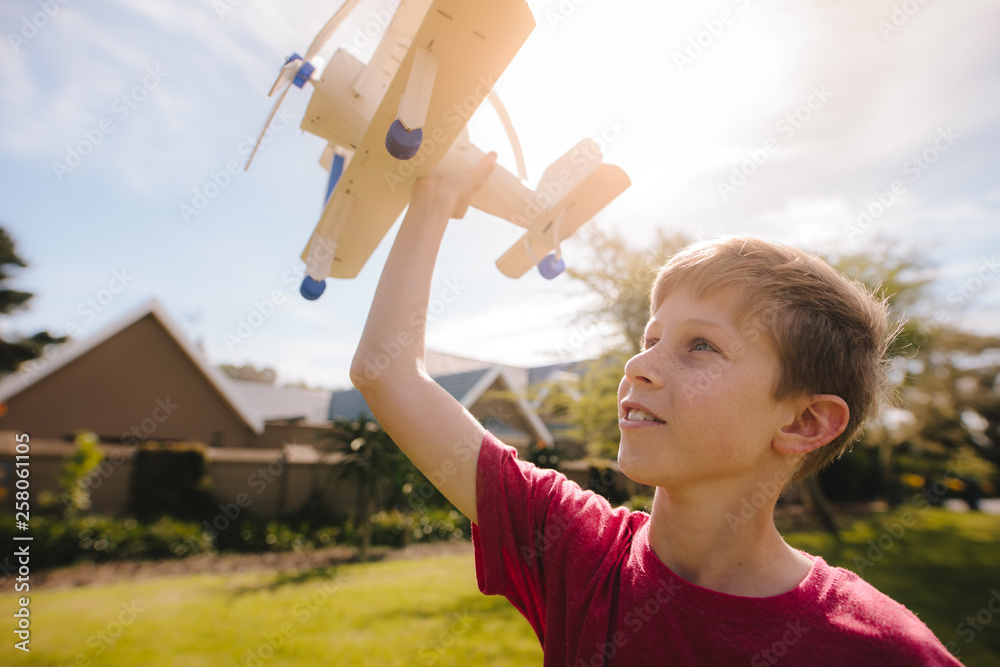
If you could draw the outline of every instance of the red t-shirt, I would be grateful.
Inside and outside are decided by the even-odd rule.
[[[687,582],[673,573],[652,551],[648,542],[649,514],[612,507],[603,497],[581,488],[556,471],[540,469],[516,459],[516,451],[486,434],[478,461],[477,484],[478,525],[473,526],[478,585],[482,593],[504,595],[526,617],[542,643],[545,665],[599,666],[604,665],[749,665],[757,667],[779,664],[841,667],[853,665],[960,665],[927,627],[914,614],[847,570],[831,567],[817,556],[807,577],[792,591],[768,598],[752,598],[719,593]]]

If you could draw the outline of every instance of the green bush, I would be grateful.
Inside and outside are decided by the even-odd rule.
[[[36,547],[32,552],[32,565],[39,568],[57,567],[81,561],[102,562],[116,560],[145,559],[179,557],[212,551],[211,540],[195,525],[164,519],[152,524],[146,525],[130,519],[124,520],[98,516],[68,517],[45,516],[31,520],[31,531]],[[9,544],[16,532],[14,516],[2,516],[0,520],[0,541]]]
[[[298,551],[315,546],[308,534],[309,530],[296,530],[286,524],[273,521],[263,521],[251,519],[245,519],[214,535],[214,547],[221,552],[255,552]]]
[[[430,509],[421,515],[400,512],[399,510],[381,511],[372,516],[373,530],[372,543],[376,544],[397,547],[402,546],[409,542],[429,542],[463,538],[471,535],[471,524],[468,519],[455,510],[443,509]]]
[[[165,443],[147,442],[138,447],[134,455],[129,492],[129,512],[142,522],[154,521],[164,516],[193,520],[206,515],[211,515],[215,510],[203,447],[197,443]]]
[[[296,524],[246,518],[219,532],[205,529],[203,524],[181,521],[164,517],[153,523],[102,516],[61,517],[54,514],[34,518],[31,522],[31,534],[37,547],[33,552],[32,564],[41,569],[63,566],[84,561],[97,562],[173,558],[206,553],[234,552],[247,553],[295,551],[332,546],[339,543],[358,544],[358,532],[350,519],[340,526],[315,526],[303,521]],[[470,521],[453,509],[432,509],[421,515],[396,510],[380,512],[373,516],[373,544],[396,547],[411,543],[467,538],[471,533]],[[0,516],[0,543],[12,543],[13,536],[25,534],[17,530],[13,514]]]
[[[819,472],[818,477],[821,489],[831,502],[862,502],[874,500],[882,493],[881,473],[878,462],[878,451],[875,447],[855,446],[854,448]]]

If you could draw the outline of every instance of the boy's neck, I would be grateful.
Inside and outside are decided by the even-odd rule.
[[[722,493],[718,488],[675,494],[663,488],[658,488],[654,499],[649,528],[649,545],[660,560],[676,574],[689,582],[717,592],[750,597],[770,597],[794,589],[808,574],[812,564],[811,560],[785,543],[773,523],[774,499],[770,499],[749,516],[744,506],[741,514],[741,498]]]

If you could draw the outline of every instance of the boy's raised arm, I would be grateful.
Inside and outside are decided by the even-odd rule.
[[[461,404],[428,376],[424,368],[424,338],[431,280],[436,257],[448,220],[452,217],[462,218],[473,193],[480,188],[494,168],[496,155],[491,153],[469,172],[447,177],[430,177],[418,180],[414,187],[411,201],[382,273],[362,336],[351,366],[351,381],[362,393],[376,419],[399,447],[456,507],[472,521],[476,521],[476,474],[479,450],[485,430]]]

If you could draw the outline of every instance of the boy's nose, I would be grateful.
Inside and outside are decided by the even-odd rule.
[[[653,347],[636,355],[629,359],[625,366],[625,378],[633,384],[644,385],[654,388],[662,385],[662,373],[657,367],[658,365],[652,356]]]

